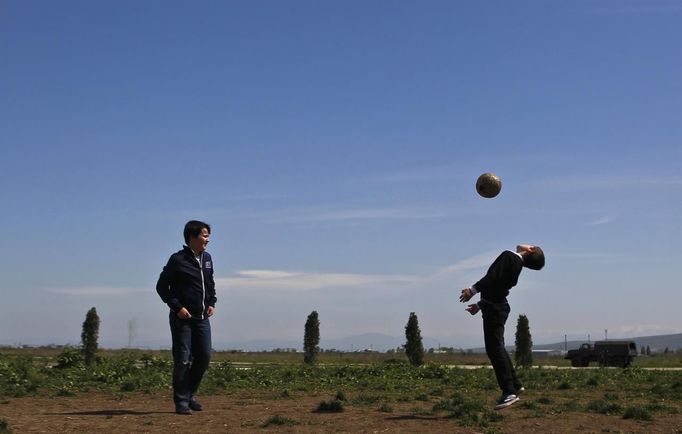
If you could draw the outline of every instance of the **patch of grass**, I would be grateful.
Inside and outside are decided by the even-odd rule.
[[[567,380],[563,380],[558,384],[557,389],[562,390],[567,390],[572,388],[572,386]]]
[[[418,401],[427,401],[429,400],[429,396],[427,394],[423,393],[416,395],[414,399]]]
[[[272,426],[290,426],[299,425],[300,422],[283,416],[275,415],[266,420],[260,427],[266,428]]]
[[[576,399],[572,399],[563,403],[562,403],[560,407],[562,411],[571,412],[581,411],[582,409],[580,402]]]
[[[458,420],[460,425],[465,426],[475,426],[486,427],[489,422],[494,422],[502,420],[503,416],[499,412],[495,412],[489,409],[480,401],[473,400],[456,392],[450,399],[441,400],[432,406],[434,412],[447,412],[449,417]]]
[[[618,404],[613,402],[602,400],[593,400],[587,406],[587,410],[602,414],[620,414],[622,411],[622,407]]]
[[[0,418],[0,433],[11,433],[11,430],[9,422],[5,419],[4,418]]]
[[[430,393],[430,395],[435,396],[441,396],[444,394],[444,390],[441,388],[440,387],[433,389]]]
[[[526,400],[522,401],[521,402],[518,407],[529,410],[536,410],[538,407],[538,405],[536,401],[524,401]]]
[[[605,392],[603,396],[604,401],[605,400],[612,401],[617,401],[619,398],[618,394],[609,392]]]
[[[379,407],[379,411],[381,412],[388,413],[393,413],[394,409],[393,408],[390,404],[386,403],[384,403]]]
[[[653,417],[650,411],[646,407],[638,406],[630,406],[625,409],[623,413],[623,419],[631,419],[643,421],[652,421]]]
[[[415,416],[433,416],[434,412],[430,410],[424,408],[418,407],[413,407],[410,411],[411,414]]]
[[[539,397],[536,401],[537,403],[545,405],[549,405],[554,403],[554,402],[551,398],[547,397]]]
[[[324,413],[343,412],[344,410],[344,405],[342,401],[336,400],[332,400],[328,401],[324,401],[320,402],[320,403],[315,411],[320,413]]]
[[[596,377],[591,377],[586,381],[586,385],[589,386],[598,386],[599,384],[599,379]]]
[[[58,389],[55,395],[59,397],[72,397],[77,395],[73,391],[68,388],[64,387]]]
[[[663,403],[657,402],[653,402],[647,405],[646,404],[646,409],[653,412],[664,412],[670,414],[679,414],[679,410],[676,407],[668,405]]]

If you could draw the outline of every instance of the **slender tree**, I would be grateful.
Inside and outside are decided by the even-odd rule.
[[[137,337],[137,322],[136,318],[132,318],[132,319],[128,321],[128,347],[130,348],[132,345],[133,340]]]
[[[98,338],[100,322],[100,318],[99,318],[95,307],[92,307],[87,313],[84,321],[82,327],[81,342],[82,340],[82,352],[85,364],[89,365],[94,361],[98,348]]]
[[[524,368],[528,368],[532,366],[533,359],[532,354],[532,340],[530,331],[528,318],[524,315],[519,315],[517,323],[515,346],[515,361],[516,365]]]
[[[406,326],[405,327],[406,340],[405,349],[406,354],[411,364],[415,366],[420,366],[424,364],[424,351],[420,329],[419,328],[417,315],[413,312],[411,312]]]
[[[305,324],[304,345],[304,362],[308,364],[315,364],[319,350],[320,333],[319,328],[320,323],[317,311],[312,311],[310,315],[309,315]]]

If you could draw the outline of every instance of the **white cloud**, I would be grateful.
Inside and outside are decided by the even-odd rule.
[[[327,288],[344,287],[353,287],[370,289],[375,288],[384,288],[388,286],[402,285],[423,284],[433,280],[449,276],[458,272],[487,267],[495,257],[496,252],[488,252],[462,260],[428,275],[403,275],[332,273],[274,270],[239,270],[234,277],[216,278],[216,288],[224,290],[270,290],[293,291],[313,291]]]
[[[382,275],[338,273],[296,272],[277,270],[241,270],[233,277],[215,279],[217,289],[240,290],[248,289],[253,290],[309,291],[338,287],[361,287],[380,286],[400,284],[407,285],[415,282],[420,279],[414,276],[402,275]]]
[[[604,217],[588,223],[586,224],[589,226],[594,226],[607,224],[613,221],[613,218],[609,217]]]
[[[456,273],[462,271],[483,268],[489,266],[499,252],[490,251],[464,259],[452,265],[445,267],[437,272],[434,277],[443,275]]]
[[[85,296],[83,295],[98,296],[121,295],[131,294],[129,293],[146,292],[150,290],[147,288],[117,287],[88,286],[90,287],[51,288],[45,288],[46,291],[52,293],[68,295]]]

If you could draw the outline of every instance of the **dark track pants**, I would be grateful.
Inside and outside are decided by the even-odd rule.
[[[482,311],[485,347],[488,356],[494,369],[498,384],[502,391],[503,395],[516,394],[521,385],[517,377],[515,369],[505,348],[504,335],[506,321],[510,312],[510,307],[508,303],[494,304],[483,301],[479,305]]]

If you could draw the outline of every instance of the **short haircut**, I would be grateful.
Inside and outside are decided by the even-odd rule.
[[[539,270],[543,268],[545,264],[545,258],[543,250],[537,246],[533,246],[533,251],[525,255],[523,259],[524,266],[530,269]]]
[[[198,237],[203,229],[207,229],[207,230],[210,235],[211,231],[210,225],[204,222],[196,220],[192,220],[187,222],[184,228],[184,232],[183,232],[185,243],[189,245],[190,238],[194,238]]]

